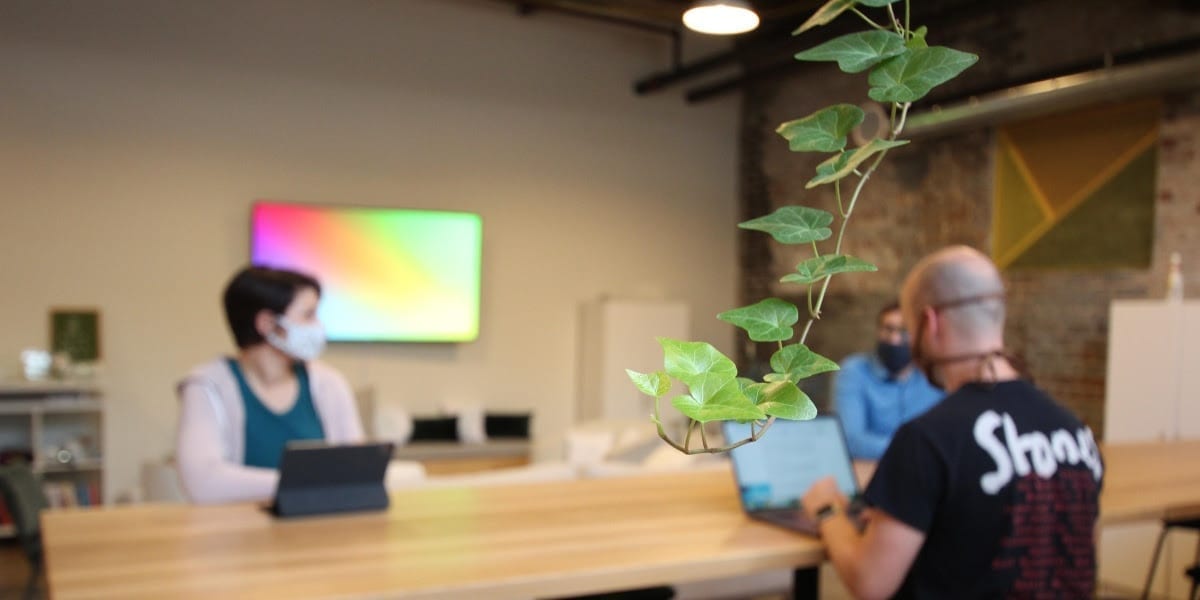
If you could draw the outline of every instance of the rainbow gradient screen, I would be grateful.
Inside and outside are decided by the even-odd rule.
[[[478,338],[482,247],[482,221],[478,214],[419,210],[323,206],[260,201],[253,206],[251,251],[253,264],[298,270],[315,276],[323,287],[318,313],[330,341],[355,342],[462,342]]]

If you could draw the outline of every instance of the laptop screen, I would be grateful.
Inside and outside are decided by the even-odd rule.
[[[852,463],[839,420],[832,416],[820,416],[808,421],[777,420],[759,440],[734,449],[730,453],[743,505],[747,511],[798,507],[800,500],[815,481],[827,476],[834,476],[842,493],[851,499],[857,495],[858,489]],[[722,424],[727,442],[735,442],[749,436],[749,425],[728,421]]]

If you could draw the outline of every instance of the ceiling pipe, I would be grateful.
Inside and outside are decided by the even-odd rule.
[[[1200,88],[1200,51],[1190,54],[1133,65],[1112,67],[1047,79],[987,94],[944,108],[938,107],[909,116],[905,134],[911,137],[940,135],[971,128],[978,128],[1060,112],[1095,104]]]
[[[522,16],[528,16],[540,11],[548,11],[574,17],[602,22],[610,24],[633,28],[654,33],[678,36],[679,32],[677,28],[623,17],[597,13],[561,6],[528,2],[520,2],[516,6],[518,14]]]
[[[687,64],[675,65],[671,69],[646,76],[635,81],[633,87],[634,93],[640,96],[660,91],[678,83],[730,65],[735,66],[753,57],[762,55],[793,52],[799,43],[789,34],[793,28],[791,24],[784,26],[764,27],[755,32],[752,37],[730,50],[715,53],[698,59]]]

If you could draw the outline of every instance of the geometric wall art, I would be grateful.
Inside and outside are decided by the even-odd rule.
[[[999,267],[1010,269],[1073,268],[1149,268],[1153,249],[1155,191],[1160,104],[1156,99],[1101,106],[1005,125],[997,130],[992,229],[992,255]]]

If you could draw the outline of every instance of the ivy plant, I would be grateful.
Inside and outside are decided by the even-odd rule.
[[[723,452],[759,439],[777,419],[806,420],[816,416],[815,404],[797,384],[810,377],[839,369],[836,363],[804,345],[812,326],[819,318],[831,279],[840,273],[876,271],[874,264],[842,252],[847,228],[866,184],[890,150],[909,143],[900,138],[910,107],[935,87],[953,79],[978,60],[977,55],[927,43],[927,28],[910,26],[910,0],[902,0],[903,14],[897,14],[901,0],[829,0],[792,34],[797,35],[851,12],[869,26],[869,30],[843,35],[795,55],[796,60],[835,62],[841,71],[851,74],[867,72],[868,98],[891,108],[886,134],[849,149],[847,136],[864,121],[864,111],[854,104],[837,104],[780,125],[776,130],[794,152],[828,153],[805,188],[832,185],[838,213],[800,205],[781,207],[771,214],[740,223],[739,228],[764,232],[781,244],[811,246],[812,254],[779,280],[806,288],[805,324],[797,336],[796,326],[801,320],[801,308],[775,297],[721,313],[716,317],[743,330],[750,340],[779,345],[769,362],[772,371],[758,381],[739,376],[734,362],[708,343],[658,338],[664,353],[664,369],[649,374],[626,370],[635,387],[656,400],[652,417],[660,437],[677,450],[689,454]],[[676,382],[682,383],[688,391],[671,399],[671,405],[689,419],[682,441],[669,436],[661,418],[660,403]],[[705,434],[705,422],[733,420],[750,425],[748,438],[726,441],[722,447],[710,445]]]

